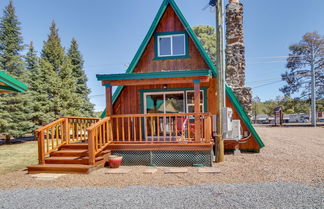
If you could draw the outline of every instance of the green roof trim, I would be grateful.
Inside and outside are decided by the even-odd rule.
[[[203,76],[207,76],[212,77],[212,75],[211,70],[207,69],[202,69],[204,70],[192,70],[172,71],[153,72],[145,73],[134,73],[114,74],[106,74],[96,75],[97,79],[100,81],[124,80],[143,79],[167,78],[169,78],[188,77]]]
[[[229,98],[235,109],[237,111],[241,118],[244,123],[249,130],[253,137],[255,138],[257,143],[260,147],[261,148],[265,146],[261,139],[255,130],[251,123],[250,119],[244,110],[234,93],[231,88],[227,85],[226,86],[226,94]]]
[[[174,10],[180,20],[184,26],[188,34],[192,39],[194,43],[200,52],[202,56],[211,70],[212,70],[214,75],[217,75],[217,69],[216,67],[213,63],[205,50],[201,44],[198,38],[193,31],[180,10],[174,1],[175,0],[164,0],[161,5],[156,16],[155,17],[152,24],[149,29],[149,30],[139,48],[129,66],[127,70],[126,69],[126,73],[132,73],[139,61],[151,38],[154,34],[154,32],[160,21],[168,5],[170,4]],[[120,94],[123,88],[123,86],[119,86],[114,93],[112,98],[113,102],[114,103]]]
[[[7,74],[0,70],[0,82],[6,84],[4,85],[0,85],[2,91],[3,90],[15,92],[25,92],[27,89],[27,85],[21,82]]]

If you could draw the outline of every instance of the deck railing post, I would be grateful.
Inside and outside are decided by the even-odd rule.
[[[63,131],[64,129],[63,134],[64,141],[65,141],[68,145],[70,141],[70,137],[69,122],[69,118],[65,118],[64,122],[63,123]]]
[[[201,131],[200,108],[200,81],[199,79],[195,79],[194,81],[193,79],[194,85],[194,106],[195,124],[195,140],[196,142],[200,141],[201,137]]]
[[[95,154],[94,139],[93,130],[96,130],[94,129],[92,130],[89,130],[88,133],[88,149],[89,161],[89,165],[94,165],[95,163]]]
[[[41,132],[36,131],[35,134],[36,138],[37,136],[38,144],[38,154],[39,164],[45,164],[45,158],[44,137],[44,131],[39,131]]]
[[[212,126],[211,120],[211,116],[209,114],[206,119],[207,121],[207,127],[204,128],[207,130],[206,134],[205,138],[206,136],[206,142],[210,142],[211,138],[211,134],[212,130],[211,126]]]

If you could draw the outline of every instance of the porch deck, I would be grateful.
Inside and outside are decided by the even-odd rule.
[[[29,166],[27,171],[31,173],[57,172],[64,173],[88,173],[96,168],[104,166],[111,152],[122,151],[211,151],[213,146],[213,142],[211,138],[211,115],[208,113],[179,113],[175,114],[148,114],[116,115],[110,116],[100,120],[96,118],[64,117],[35,131],[35,136],[38,141],[38,151],[39,165]],[[197,121],[191,118],[199,118],[199,123],[197,127]]]

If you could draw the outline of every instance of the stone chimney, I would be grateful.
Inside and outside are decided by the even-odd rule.
[[[245,88],[245,51],[244,40],[243,17],[243,4],[238,1],[240,0],[230,0],[226,7],[226,52],[225,50],[226,58],[226,80],[227,84],[231,87],[247,113],[250,117],[252,114],[252,93],[251,88]]]

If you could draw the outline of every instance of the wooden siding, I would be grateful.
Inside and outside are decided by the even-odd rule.
[[[159,72],[165,70],[188,70],[209,69],[208,65],[205,62],[203,58],[190,37],[188,37],[189,41],[189,56],[192,58],[180,59],[158,60],[153,60],[155,56],[154,40],[154,36],[152,36],[143,54],[133,72],[135,73],[144,72]],[[161,19],[161,20],[156,29],[155,32],[163,32],[180,31],[184,31],[185,29],[181,22],[174,11],[170,5],[169,5]]]
[[[154,72],[159,72],[165,70],[190,70],[209,69],[203,58],[193,42],[189,36],[189,56],[192,58],[182,59],[158,60],[153,60],[155,56],[154,41],[154,36],[152,36],[147,47],[144,52],[133,72],[135,73]],[[145,86],[128,86],[124,88],[116,101],[115,101],[113,109],[113,114],[137,114],[141,113],[140,106],[140,98],[139,89],[158,89],[163,88],[163,85],[147,85]],[[161,20],[156,29],[155,32],[160,32],[181,31],[185,30],[183,25],[170,5],[169,5],[161,19]],[[183,84],[170,84],[167,88],[176,88],[193,87],[193,85]],[[209,86],[204,84],[201,86]]]

